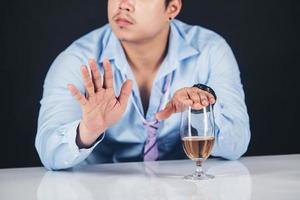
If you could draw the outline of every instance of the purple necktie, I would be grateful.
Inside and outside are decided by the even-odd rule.
[[[144,149],[144,161],[154,161],[158,159],[158,150],[156,136],[157,130],[159,127],[159,123],[157,120],[153,122],[144,122],[144,125],[147,130],[148,136]]]
[[[159,151],[158,153],[157,140],[157,130],[159,127],[160,123],[158,120],[148,121],[144,118],[141,111],[137,105],[136,101],[134,98],[135,95],[133,90],[132,92],[133,92],[132,98],[133,96],[133,100],[132,102],[136,109],[138,114],[140,116],[147,131],[148,136],[144,147],[144,161],[154,161],[158,159]],[[160,100],[160,104],[158,108],[158,111],[160,111],[166,103],[168,99],[168,96],[170,92],[170,89],[171,81],[173,73],[170,73],[166,78],[166,80],[163,89],[163,95]]]
[[[159,128],[160,124],[160,122],[159,121],[155,119],[154,121],[146,121],[142,116],[143,123],[147,131],[148,135],[144,148],[144,161],[153,161],[157,160],[159,155],[157,143],[157,129]],[[165,85],[164,83],[163,91],[164,95],[162,97],[160,101],[160,104],[158,108],[158,111],[160,111],[163,107],[167,100],[170,90],[170,86],[172,77],[172,73],[170,73],[166,78]]]

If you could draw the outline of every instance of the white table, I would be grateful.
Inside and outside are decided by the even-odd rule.
[[[216,159],[210,159],[205,163],[204,168],[211,174],[216,175],[215,179],[206,181],[187,181],[182,179],[183,176],[193,171],[195,167],[193,162],[189,160],[147,162],[89,165],[91,166],[83,166],[67,171],[48,171],[41,167],[35,168],[0,169],[0,200],[13,200],[17,199],[24,200],[44,199],[48,200],[64,200],[73,199],[96,200],[103,199],[108,200],[112,199],[129,200],[141,199],[162,200],[166,199],[179,200],[243,200],[250,199],[273,200],[281,199],[284,200],[300,200],[300,155],[283,155],[281,156],[270,156],[244,157],[237,161],[227,161]]]

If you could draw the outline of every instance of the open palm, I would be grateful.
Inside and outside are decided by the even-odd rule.
[[[83,115],[82,118],[81,123],[84,127],[84,130],[90,134],[94,135],[90,138],[97,138],[105,130],[117,122],[122,116],[125,111],[131,91],[132,87],[132,81],[128,80],[122,85],[121,91],[119,97],[115,97],[115,92],[113,86],[113,76],[109,61],[104,59],[104,79],[102,84],[101,76],[98,67],[94,59],[90,59],[89,64],[91,71],[91,76],[89,75],[88,70],[86,66],[81,66],[81,71],[86,92],[86,97],[72,84],[68,84],[68,87],[72,94],[77,100],[81,107]]]

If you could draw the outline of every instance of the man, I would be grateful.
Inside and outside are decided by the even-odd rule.
[[[43,97],[41,103],[36,141],[36,147],[42,162],[46,168],[55,170],[72,167],[80,163],[97,163],[131,161],[177,159],[184,158],[179,135],[180,113],[187,104],[195,109],[200,109],[214,103],[216,128],[216,137],[212,155],[230,159],[238,159],[247,149],[250,137],[249,122],[237,63],[229,46],[220,36],[213,32],[198,26],[190,26],[174,19],[180,12],[182,5],[182,0],[108,0],[108,14],[109,24],[88,34],[76,41],[56,58],[49,71],[45,80]],[[203,85],[193,86],[199,83]]]

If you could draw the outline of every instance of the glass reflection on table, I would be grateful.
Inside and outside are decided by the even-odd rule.
[[[196,199],[215,200],[246,200],[251,199],[252,185],[251,177],[247,168],[241,163],[237,161],[217,161],[212,164],[208,165],[207,172],[211,173],[215,175],[215,179],[199,182],[183,180],[182,175],[184,169],[188,171],[186,162],[179,162],[176,167],[178,170],[170,173],[170,164],[167,162],[162,163],[158,162],[140,163],[136,163],[133,165],[127,165],[120,169],[120,165],[110,165],[110,168],[104,168],[99,165],[95,168],[89,167],[78,170],[69,171],[47,172],[43,178],[37,190],[37,199],[54,199],[58,200],[75,199],[83,199],[87,200],[100,199],[145,199],[149,200],[166,199],[188,199],[192,200]]]

